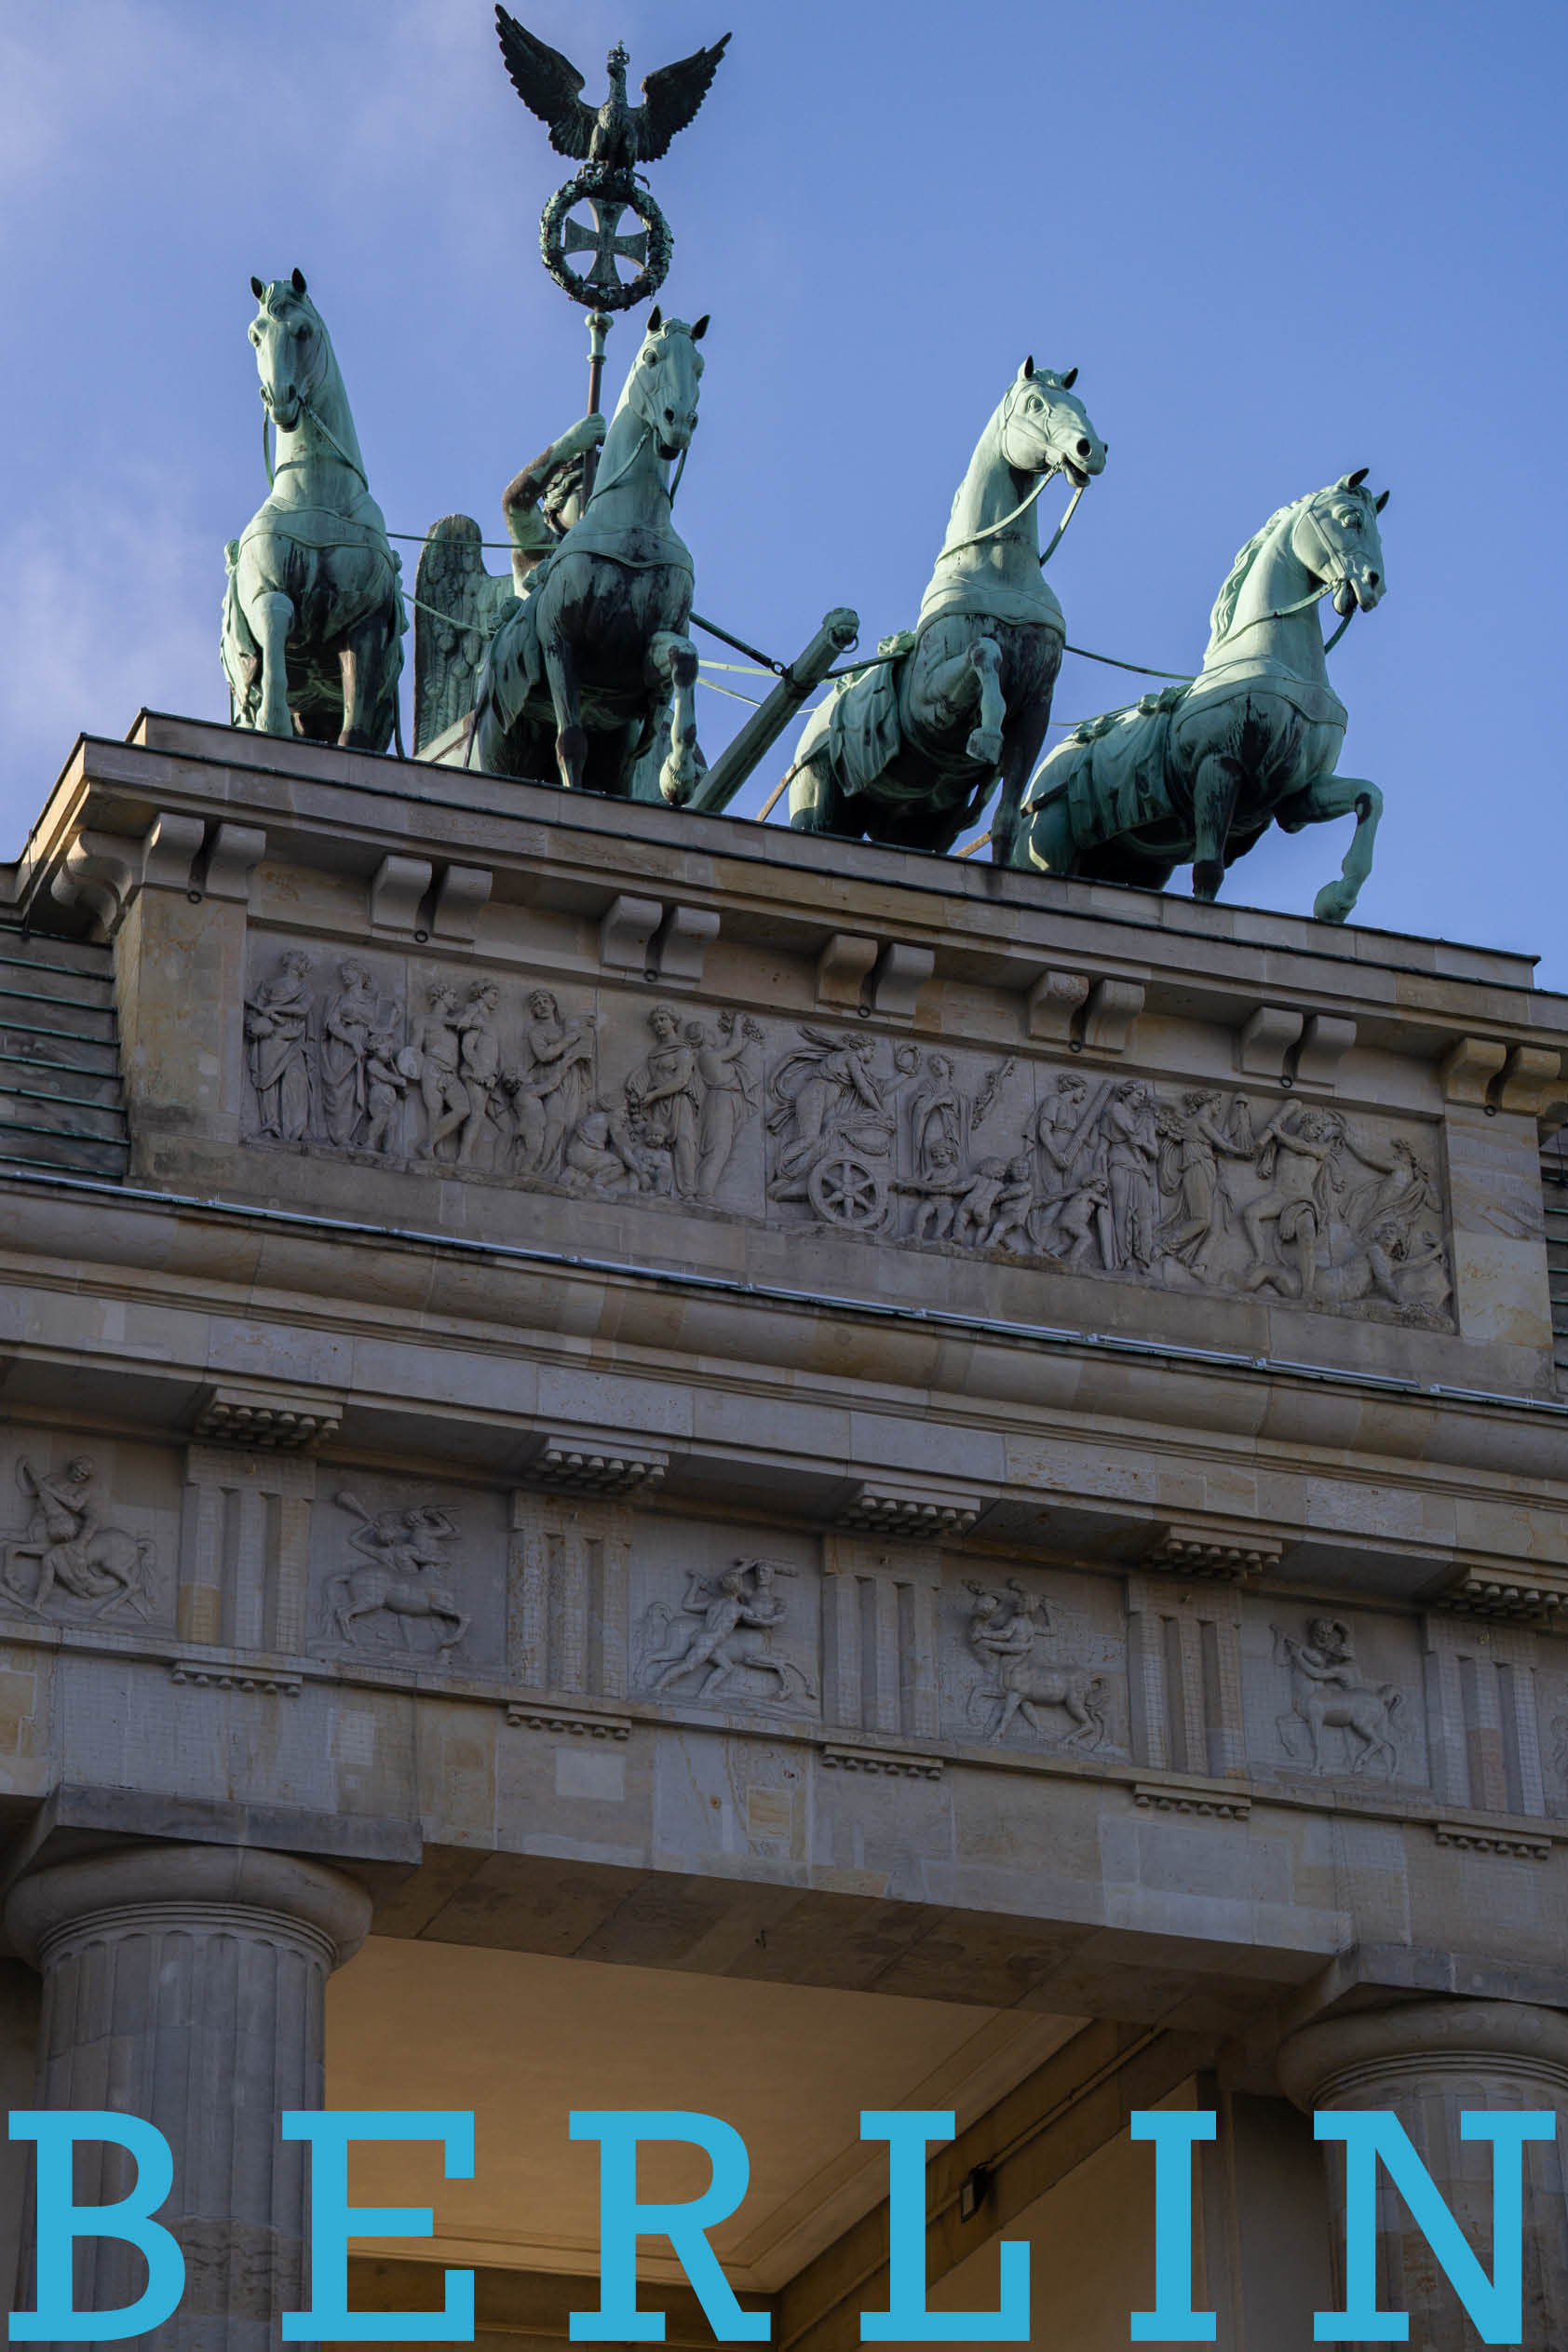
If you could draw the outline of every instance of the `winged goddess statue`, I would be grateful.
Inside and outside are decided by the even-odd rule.
[[[498,4],[496,11],[498,35],[508,74],[524,103],[547,125],[553,148],[565,156],[584,160],[594,177],[629,176],[639,165],[663,157],[676,135],[692,122],[708,92],[731,35],[647,76],[642,83],[642,104],[630,107],[627,96],[628,50],[619,43],[608,55],[610,96],[597,110],[581,100],[585,78],[564,55],[539,40]]]

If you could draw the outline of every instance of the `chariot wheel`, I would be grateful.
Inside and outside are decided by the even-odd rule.
[[[879,1227],[886,1211],[888,1190],[886,1176],[856,1154],[840,1148],[831,1151],[812,1169],[806,1187],[811,1205],[824,1221],[849,1230],[865,1233]]]

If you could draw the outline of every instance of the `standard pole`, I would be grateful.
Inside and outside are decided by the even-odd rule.
[[[588,414],[599,413],[602,394],[602,382],[607,333],[613,322],[611,315],[597,309],[587,316],[589,337],[589,368]],[[598,451],[591,447],[584,453],[582,504],[585,508],[592,492],[597,465]]]
[[[854,642],[858,631],[858,616],[849,608],[836,608],[824,616],[822,628],[704,776],[686,805],[695,812],[716,813],[724,809],[836,661]]]

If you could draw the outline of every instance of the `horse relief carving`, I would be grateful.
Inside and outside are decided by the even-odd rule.
[[[356,1558],[326,1582],[322,1638],[357,1648],[372,1638],[383,1644],[395,1641],[403,1652],[443,1656],[462,1642],[470,1622],[445,1579],[453,1564],[448,1549],[461,1533],[453,1514],[445,1507],[428,1504],[368,1512],[353,1493],[343,1489],[332,1499],[354,1522],[346,1541]],[[434,1640],[415,1640],[414,1624],[428,1626]]]
[[[678,1612],[660,1602],[652,1602],[642,1620],[636,1680],[644,1696],[653,1696],[700,1674],[702,1682],[681,1695],[707,1703],[724,1694],[734,1699],[763,1698],[780,1705],[818,1700],[818,1683],[807,1667],[775,1642],[788,1615],[788,1600],[777,1588],[777,1578],[793,1578],[799,1572],[789,1564],[753,1558],[738,1560],[714,1578],[690,1571]]]
[[[1108,1736],[1107,1711],[1109,1689],[1108,1678],[1055,1656],[1055,1629],[1048,1602],[1010,1577],[1006,1594],[966,1579],[964,1588],[972,1597],[965,1632],[967,1646],[981,1669],[981,1678],[969,1691],[966,1710],[967,1723],[992,1741],[1004,1742],[1016,1718],[1050,1745],[1088,1751],[1101,1749]],[[1047,1720],[1044,1710],[1066,1718],[1066,1728]]]
[[[1321,1617],[1309,1621],[1304,1642],[1276,1625],[1274,1629],[1276,1663],[1285,1663],[1290,1669],[1292,1701],[1291,1710],[1277,1718],[1277,1734],[1289,1758],[1319,1773],[1335,1770],[1331,1751],[1325,1747],[1324,1733],[1339,1732],[1338,1747],[1351,1774],[1375,1768],[1392,1779],[1399,1768],[1399,1721],[1403,1696],[1393,1684],[1366,1683],[1355,1659],[1353,1635],[1345,1620]]]
[[[149,1585],[155,1562],[152,1538],[128,1532],[106,1520],[94,1461],[84,1454],[55,1472],[37,1471],[25,1457],[17,1464],[17,1480],[29,1510],[26,1527],[0,1536],[0,1579],[7,1602],[34,1615],[61,1614],[99,1619],[125,1606],[145,1620],[151,1613]]]

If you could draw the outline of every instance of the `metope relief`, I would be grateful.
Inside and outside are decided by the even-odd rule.
[[[1304,1640],[1279,1625],[1273,1628],[1276,1661],[1288,1669],[1291,1707],[1277,1718],[1277,1731],[1286,1757],[1315,1774],[1366,1773],[1391,1779],[1400,1777],[1403,1694],[1391,1682],[1372,1680],[1357,1660],[1353,1632],[1345,1620],[1323,1616],[1308,1621]]]
[[[358,1478],[320,1496],[313,1509],[311,1546],[315,1596],[314,1645],[363,1660],[469,1670],[498,1654],[506,1552],[500,1503],[486,1494],[447,1494]]]
[[[112,1514],[95,1459],[84,1454],[70,1459],[58,1470],[45,1469],[24,1455],[15,1468],[26,1523],[0,1534],[0,1578],[5,1603],[31,1615],[82,1621],[115,1617],[123,1610],[144,1621],[153,1612],[156,1552],[152,1534],[120,1525]]]
[[[683,1687],[682,1695],[705,1704],[717,1702],[722,1694],[742,1696],[757,1693],[780,1704],[820,1696],[815,1676],[781,1641],[790,1607],[776,1580],[798,1575],[791,1565],[763,1558],[741,1558],[714,1577],[691,1571],[676,1611],[660,1601],[651,1604],[640,1628],[636,1683],[648,1697]]]
[[[952,1727],[963,1737],[998,1744],[1036,1745],[1072,1755],[1121,1748],[1115,1686],[1126,1669],[1123,1649],[1115,1637],[1061,1598],[1028,1588],[1014,1576],[1000,1589],[966,1578],[953,1604],[958,1640],[949,1642]]]
[[[272,945],[244,1005],[249,1141],[455,1174],[465,1181],[605,1201],[635,1200],[973,1259],[1140,1282],[1180,1293],[1255,1296],[1413,1326],[1452,1330],[1444,1203],[1431,1132],[1304,1101],[1210,1086],[1178,1088],[1006,1055],[980,1056],[820,1023],[765,1023],[733,1007],[696,1007],[616,993],[578,993],[375,956],[338,960]]]

